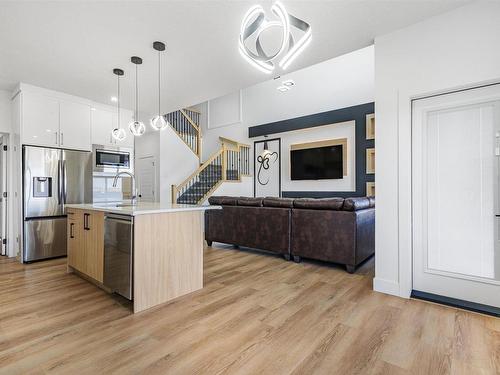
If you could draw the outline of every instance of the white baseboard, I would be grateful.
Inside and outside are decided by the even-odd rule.
[[[400,297],[407,298],[409,298],[405,296],[401,296],[400,291],[400,284],[394,281],[377,278],[373,278],[373,288],[375,291]]]

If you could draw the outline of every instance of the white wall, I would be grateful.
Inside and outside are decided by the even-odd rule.
[[[182,140],[170,126],[160,132],[160,177],[159,181],[160,203],[169,203],[172,201],[171,196],[171,185],[178,185],[188,177],[199,167],[200,160]]]
[[[248,176],[242,176],[241,182],[224,182],[213,192],[212,196],[231,196],[238,197],[240,196],[249,197],[253,195],[253,178]],[[206,205],[208,204],[208,199],[201,204]]]
[[[203,161],[220,148],[219,136],[221,136],[253,145],[253,141],[263,138],[248,139],[248,127],[343,108],[374,101],[374,47],[370,46],[289,74],[284,75],[278,80],[269,80],[242,90],[242,121],[228,126],[211,129],[207,128],[207,120],[203,115],[207,110],[207,103],[194,106],[203,113],[201,121],[203,135]],[[303,132],[283,133],[274,135],[282,138],[282,170],[283,176],[282,189],[292,191],[330,191],[334,190],[345,191],[355,190],[354,164],[350,169],[354,173],[342,180],[314,181],[290,181],[287,172],[289,144],[305,141],[321,140],[347,136],[352,143],[351,150],[354,152],[354,135],[342,125],[312,129]],[[287,93],[281,93],[276,90],[283,80],[293,79],[296,85]],[[211,101],[210,111],[222,112],[226,110],[236,114],[235,108],[216,107],[221,103],[226,103],[235,101]],[[350,164],[354,162],[354,153],[349,161]]]
[[[248,127],[333,110],[374,101],[374,47],[370,46],[282,76],[277,80],[271,80],[246,88],[242,90],[242,121],[235,124],[214,129],[208,129],[206,122],[202,122],[204,141],[203,155],[210,155],[218,149],[218,137],[222,136],[242,142],[251,142],[248,138]],[[283,80],[294,79],[295,85],[289,92],[281,93],[276,90]],[[218,103],[211,103],[211,111],[223,111],[225,108],[213,108]],[[200,107],[201,111],[206,111],[206,107]],[[229,111],[234,112],[232,107]]]
[[[0,90],[0,133],[9,133],[11,130],[11,92],[3,90]]]
[[[390,34],[375,39],[375,92],[377,128],[376,139],[377,206],[376,215],[376,270],[374,284],[375,290],[407,297],[411,291],[411,150],[411,99],[437,93],[493,82],[500,82],[500,2],[477,2],[452,11]]]

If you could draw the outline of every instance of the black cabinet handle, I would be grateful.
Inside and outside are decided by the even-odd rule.
[[[74,223],[70,223],[70,238],[73,239],[74,237],[73,229],[74,225]]]

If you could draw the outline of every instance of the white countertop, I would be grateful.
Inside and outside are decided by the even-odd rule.
[[[123,201],[125,202],[83,204],[67,204],[66,207],[71,208],[79,209],[100,211],[125,215],[133,216],[149,214],[164,213],[188,211],[201,211],[211,209],[221,209],[221,206],[205,206],[181,204],[175,204],[167,203],[169,204],[154,203],[138,202],[135,206],[131,206],[129,201]],[[121,204],[126,206],[116,206]]]

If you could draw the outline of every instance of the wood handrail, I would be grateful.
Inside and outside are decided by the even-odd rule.
[[[179,189],[190,181],[198,174],[202,171],[215,159],[221,154],[223,153],[223,149],[219,150],[215,153],[206,161],[194,172],[180,184],[176,186],[176,190],[181,190]]]
[[[220,158],[221,165],[221,174],[220,178],[213,187],[200,198],[197,202],[198,205],[217,188],[223,182],[231,182],[242,181],[240,176],[249,174],[248,157],[248,151],[245,151],[245,155],[244,159],[240,159],[244,149],[250,149],[250,145],[243,144],[224,137],[219,137],[222,143],[220,149],[213,154],[188,177],[184,181],[178,185],[171,185],[172,202],[176,202],[178,198],[177,195],[185,188],[189,189],[197,182],[196,177],[202,173],[207,167],[217,165],[219,164],[211,164],[218,158]],[[229,177],[233,179],[233,175],[228,176],[228,164],[230,160],[233,162],[232,166],[234,166],[234,162],[236,162],[236,169],[238,173],[237,179],[228,180]],[[246,160],[246,167],[242,168],[241,160]],[[237,157],[235,158],[233,154],[230,155],[230,151],[236,153]],[[197,195],[195,199],[199,199]]]
[[[250,148],[250,145],[241,143],[237,141],[224,137],[220,136],[219,139],[222,143],[229,143],[234,145],[238,147],[245,147]]]
[[[194,122],[189,115],[187,115],[183,109],[178,110],[182,113],[182,114],[195,129],[200,133],[201,133],[200,128],[198,125],[194,123]]]
[[[188,107],[186,108],[183,109],[185,110],[187,110],[200,114],[202,113],[198,110]]]

